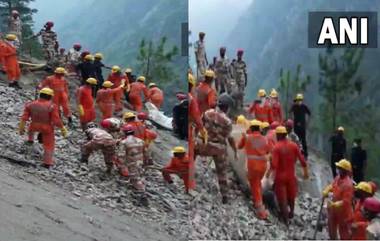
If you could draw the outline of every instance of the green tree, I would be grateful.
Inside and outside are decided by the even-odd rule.
[[[146,42],[144,38],[140,43],[139,52],[137,58],[137,68],[140,73],[144,73],[148,80],[154,79],[154,81],[160,84],[165,84],[170,82],[173,80],[178,79],[174,69],[173,62],[174,58],[178,55],[179,51],[177,45],[170,48],[166,47],[167,41],[166,37],[162,37],[159,42],[155,44],[152,41]]]
[[[327,48],[325,55],[319,55],[320,78],[319,83],[319,92],[323,100],[320,109],[326,124],[331,127],[333,132],[337,125],[337,123],[347,119],[348,112],[346,111],[345,104],[349,102],[353,97],[360,95],[362,87],[362,81],[360,77],[355,77],[363,57],[364,50],[359,48],[344,49],[342,53],[335,53],[336,50],[332,48]]]
[[[3,32],[7,32],[8,26],[8,20],[11,15],[12,10],[16,10],[19,12],[22,23],[22,51],[31,55],[35,57],[41,57],[41,46],[36,39],[25,39],[33,34],[32,28],[33,24],[33,16],[37,11],[37,9],[29,8],[29,4],[35,0],[0,0],[0,14],[2,22],[1,28]]]
[[[286,118],[288,118],[288,111],[293,101],[294,96],[298,93],[302,93],[306,91],[307,87],[311,82],[311,77],[308,75],[304,78],[301,77],[301,64],[298,64],[297,67],[295,76],[292,78],[290,70],[284,71],[282,68],[280,71],[280,85],[278,88],[281,95],[283,99],[284,107],[286,115]]]

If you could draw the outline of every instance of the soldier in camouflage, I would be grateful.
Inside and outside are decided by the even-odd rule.
[[[66,67],[67,63],[67,54],[65,52],[65,48],[60,48],[58,55],[57,55],[55,63],[55,67]]]
[[[17,10],[13,10],[11,16],[8,21],[8,33],[15,34],[17,37],[17,41],[16,39],[15,44],[17,48],[21,45],[22,35],[22,23],[20,18],[19,13]]]
[[[237,151],[233,137],[231,136],[232,130],[232,122],[226,114],[232,104],[233,100],[226,94],[222,94],[219,98],[217,107],[214,109],[208,109],[203,116],[204,127],[205,127],[208,133],[208,139],[207,143],[200,139],[196,140],[195,155],[205,156],[209,156],[213,157],[216,169],[220,192],[222,196],[222,201],[225,205],[228,200],[228,192],[227,171],[228,167],[227,154],[227,143],[231,146],[235,153],[235,157],[236,159]]]
[[[239,94],[236,96],[240,97],[237,100],[237,106],[242,109],[244,102],[244,92],[245,88],[247,85],[247,72],[246,68],[247,68],[245,61],[242,58],[244,51],[240,48],[237,52],[237,60],[233,61],[232,64],[233,76],[237,86],[237,90]]]
[[[58,53],[59,45],[56,32],[53,31],[52,28],[54,25],[54,23],[50,21],[45,24],[43,29],[42,29],[34,36],[32,37],[36,37],[41,36],[42,41],[42,45],[45,59],[46,59],[48,67],[49,66],[53,66],[56,57]]]
[[[204,32],[200,32],[199,35],[199,41],[198,39],[195,43],[194,49],[195,47],[195,55],[197,66],[197,75],[198,79],[201,79],[205,72],[207,68],[208,64],[207,56],[206,55],[205,44],[204,40],[205,34]]]
[[[126,138],[121,142],[122,152],[124,155],[124,163],[127,167],[129,172],[129,176],[130,182],[136,192],[139,196],[141,202],[145,205],[147,205],[147,201],[145,193],[145,185],[142,178],[142,168],[144,156],[143,151],[144,153],[144,141],[141,139],[134,136],[135,127],[129,124],[125,124],[122,128],[122,130]]]
[[[214,65],[216,76],[216,80],[215,85],[216,89],[219,94],[226,92],[231,95],[233,83],[234,81],[232,75],[231,66],[227,57],[226,56],[226,48],[221,46],[220,51],[220,57],[216,59],[215,65]]]
[[[88,163],[88,160],[91,154],[99,149],[103,154],[105,163],[107,168],[106,173],[111,174],[113,166],[113,163],[115,156],[116,140],[107,131],[97,128],[95,123],[88,123],[85,133],[89,141],[82,146],[82,153],[81,162]]]

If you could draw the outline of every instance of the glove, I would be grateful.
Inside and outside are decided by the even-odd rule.
[[[26,122],[22,120],[21,120],[19,124],[19,128],[18,131],[19,129],[19,134],[22,135],[25,133],[25,128]]]
[[[332,185],[327,185],[329,186],[326,186],[324,190],[322,192],[323,197],[325,197],[326,198],[331,190],[332,189]]]
[[[208,142],[208,133],[206,129],[204,128],[203,127],[200,131],[200,135],[202,138],[204,142],[204,144],[207,144]]]
[[[66,128],[67,127],[62,127],[61,129],[61,133],[64,138],[66,138],[68,134],[68,132]]]
[[[303,168],[303,176],[304,180],[310,179],[309,178],[309,174],[308,167],[306,166],[304,167]]]
[[[78,105],[78,111],[80,116],[83,116],[84,114],[84,110],[82,105]]]

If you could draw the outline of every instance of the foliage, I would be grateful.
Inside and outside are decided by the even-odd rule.
[[[173,59],[177,56],[179,51],[177,45],[170,48],[166,47],[167,39],[166,37],[162,37],[159,42],[155,44],[152,41],[146,42],[145,39],[141,40],[139,48],[139,53],[137,57],[138,65],[138,72],[142,73],[146,76],[148,80],[151,80],[157,83],[162,85],[174,80],[178,79],[173,68],[172,63]]]
[[[280,81],[279,91],[282,97],[282,100],[284,104],[284,108],[286,113],[286,119],[288,116],[288,111],[293,101],[293,99],[297,93],[303,93],[306,91],[307,87],[311,82],[311,77],[308,75],[304,78],[301,77],[301,64],[298,64],[297,67],[295,76],[292,78],[290,70],[284,71],[281,67],[280,74],[280,78],[279,83]]]
[[[35,0],[0,0],[0,14],[2,21],[2,26],[3,31],[7,29],[8,19],[11,14],[12,10],[16,10],[19,12],[22,23],[22,41],[23,43],[22,48],[23,52],[29,53],[31,55],[35,57],[41,57],[41,47],[37,40],[33,39],[28,40],[24,38],[26,38],[33,34],[32,28],[33,24],[33,16],[37,11],[37,9],[30,8],[28,5]]]

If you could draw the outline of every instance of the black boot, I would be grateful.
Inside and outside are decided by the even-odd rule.
[[[14,87],[17,89],[21,89],[23,88],[19,85],[18,81],[15,81],[14,83]]]
[[[10,82],[8,86],[11,87],[15,88],[15,82]]]
[[[68,118],[68,125],[71,129],[73,126],[73,121],[71,116],[69,117]]]

